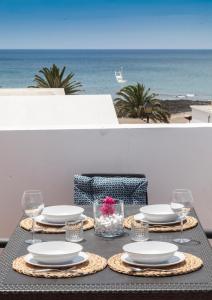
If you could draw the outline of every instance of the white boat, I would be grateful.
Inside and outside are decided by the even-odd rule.
[[[126,83],[124,82],[128,81],[123,78],[123,70],[122,67],[120,71],[115,71],[115,76],[118,83]]]

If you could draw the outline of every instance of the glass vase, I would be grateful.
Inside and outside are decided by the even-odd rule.
[[[119,236],[123,234],[124,211],[124,206],[123,201],[119,200],[113,200],[116,202],[112,204],[109,204],[105,203],[105,199],[101,199],[99,200],[95,200],[93,204],[94,219],[95,223],[94,226],[96,235],[104,237],[111,238]]]

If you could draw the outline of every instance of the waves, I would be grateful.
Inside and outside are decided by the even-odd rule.
[[[207,101],[212,99],[212,96],[208,95],[197,95],[192,93],[182,94],[181,93],[177,94],[171,94],[157,93],[160,100],[186,100],[203,101]]]
[[[122,66],[124,71],[124,76],[127,80],[126,85],[138,82],[142,83],[157,94],[159,94],[159,98],[165,100],[175,100],[179,99],[192,100],[212,100],[212,51],[196,50],[189,50],[185,51],[181,50],[118,50],[58,50],[0,50],[0,86],[4,88],[23,88],[33,84],[34,75],[42,68],[46,66],[48,67],[55,63],[60,67],[67,66],[67,71],[75,73],[75,80],[80,81],[86,94],[112,94],[114,97],[121,87],[117,82],[114,76],[114,72]]]

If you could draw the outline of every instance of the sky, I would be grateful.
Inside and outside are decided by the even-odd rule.
[[[0,49],[118,49],[212,49],[212,0],[89,0],[0,0]]]

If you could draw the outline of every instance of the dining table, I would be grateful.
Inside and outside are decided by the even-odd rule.
[[[0,257],[0,300],[10,300],[14,299],[27,300],[40,299],[63,300],[120,300],[130,299],[137,300],[155,300],[159,299],[164,300],[184,300],[197,300],[212,299],[212,250],[207,239],[200,222],[195,228],[183,232],[183,236],[191,238],[191,241],[185,244],[179,245],[179,250],[200,257],[203,261],[203,267],[197,271],[188,274],[168,277],[151,277],[131,276],[115,272],[108,267],[97,273],[85,276],[72,278],[37,278],[28,276],[18,273],[12,269],[12,263],[14,259],[27,253],[27,245],[24,241],[29,238],[31,233],[23,229],[18,225],[11,237],[8,244]],[[115,238],[104,238],[95,235],[94,229],[84,231],[84,240],[80,243],[83,247],[84,251],[91,252],[104,257],[107,259],[116,254],[122,252],[123,245],[131,242],[130,235],[130,230],[125,229],[123,235]],[[150,234],[150,239],[158,241],[166,241],[170,242],[181,233],[175,232],[159,233],[155,232]],[[65,240],[65,233],[57,234],[46,234],[36,233],[42,241]],[[127,205],[125,208],[125,217],[139,212],[139,206],[135,205]],[[85,215],[93,217],[92,206],[85,206]],[[195,210],[192,210],[191,215],[197,217]]]

